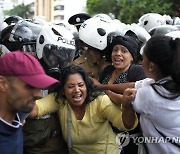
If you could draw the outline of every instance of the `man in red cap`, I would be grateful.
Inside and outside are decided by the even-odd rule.
[[[6,154],[23,154],[23,147],[22,126],[22,122],[20,113],[27,114],[32,110],[35,104],[35,100],[39,98],[40,94],[40,90],[46,88],[50,86],[58,83],[58,81],[50,76],[46,75],[42,67],[36,58],[26,53],[18,51],[14,51],[4,55],[4,56],[0,58],[0,145],[1,153]]]

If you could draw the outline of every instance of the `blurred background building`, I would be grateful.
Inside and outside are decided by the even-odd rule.
[[[56,22],[57,21],[66,21],[70,18],[69,17],[77,13],[82,13],[86,12],[86,1],[88,0],[0,0],[0,7],[4,10],[10,10],[17,6],[18,5],[24,4],[26,6],[28,5],[31,9],[33,11],[33,15],[35,16],[39,16],[44,18],[48,21]]]
[[[18,5],[18,0],[0,0],[0,8],[2,8],[4,10],[9,10],[13,8],[13,7]]]

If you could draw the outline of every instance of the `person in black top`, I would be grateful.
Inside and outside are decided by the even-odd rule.
[[[112,62],[112,65],[108,65],[104,70],[100,79],[99,82],[94,79],[93,80],[95,85],[101,88],[106,90],[106,92],[113,102],[117,102],[116,97],[115,96],[119,95],[119,97],[123,96],[121,95],[126,88],[130,88],[134,87],[135,82],[141,80],[145,78],[145,75],[143,69],[141,65],[136,64],[137,57],[137,53],[138,45],[136,41],[132,37],[128,36],[123,36],[119,35],[116,33],[110,33],[108,36],[108,47],[106,53],[106,59]],[[134,144],[132,138],[127,146],[123,147],[123,153],[126,154],[133,154],[137,153],[138,149],[138,145]],[[134,134],[135,135],[140,132],[139,127],[138,127],[134,130],[129,132],[130,135]],[[116,133],[121,133],[114,128],[113,128]]]

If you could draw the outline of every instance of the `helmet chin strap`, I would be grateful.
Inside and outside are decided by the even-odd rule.
[[[59,68],[57,67],[52,67],[54,68],[50,68],[48,71],[48,76],[49,74],[52,78],[53,77],[58,80],[60,77],[61,72]]]

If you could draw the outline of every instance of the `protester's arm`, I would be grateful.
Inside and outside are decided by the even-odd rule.
[[[118,105],[114,105],[116,104],[112,102],[108,96],[103,96],[105,97],[100,97],[103,99],[99,99],[98,105],[99,103],[98,111],[100,112],[98,112],[103,118],[107,118],[112,124],[115,127],[122,131],[123,130],[131,130],[135,128],[137,126],[138,120],[135,112],[133,110],[133,113],[130,111],[132,111],[131,109],[129,110],[126,106]],[[124,116],[127,116],[133,119],[131,120],[130,120]],[[125,107],[124,110],[125,111],[122,111],[122,107]],[[122,101],[122,98],[121,100],[118,101]]]
[[[100,82],[93,78],[90,79],[92,80],[94,85],[102,89],[106,90],[110,90],[116,93],[121,94],[123,93],[125,89],[130,88],[134,88],[135,82],[122,83],[118,84],[101,84]]]
[[[52,93],[46,96],[41,99],[36,100],[36,105],[35,105],[33,110],[32,111],[29,116],[30,118],[34,118],[44,116],[44,115],[53,113],[58,111],[59,107],[59,105],[55,100],[55,95],[56,94]]]
[[[123,95],[121,94],[114,93],[113,91],[107,90],[105,92],[109,97],[113,103],[119,106],[121,105],[121,100]]]
[[[134,110],[133,109],[131,102],[134,100],[135,94],[135,90],[131,90],[127,89],[128,90],[125,90],[123,95],[119,94],[113,92],[108,90],[107,92],[106,90],[106,93],[109,97],[113,103],[119,106],[121,106],[122,110],[122,119],[125,127],[129,129],[132,128],[135,122],[136,115]]]
[[[125,127],[128,128],[132,128],[133,124],[134,125],[136,117],[136,114],[132,106],[132,102],[134,99],[136,94],[136,90],[134,89],[129,89],[129,88],[125,90],[123,94],[123,96],[121,100],[122,106],[121,105],[122,109],[122,119]]]
[[[106,90],[110,90],[116,93],[122,94],[123,93],[125,89],[130,88],[134,88],[134,82],[128,82],[130,83],[126,83],[114,84],[100,84],[100,86],[99,87]]]
[[[28,117],[29,118],[37,118],[38,114],[38,108],[36,104],[33,109],[30,113]]]
[[[131,103],[134,99],[135,95],[135,90],[131,90],[127,89],[127,91],[126,89],[123,95],[115,93],[111,91],[107,90],[106,93],[109,97],[113,103],[119,106],[121,106],[122,110],[122,119],[125,127],[128,128],[128,129],[133,127],[135,120],[136,116],[135,111],[134,111]]]

